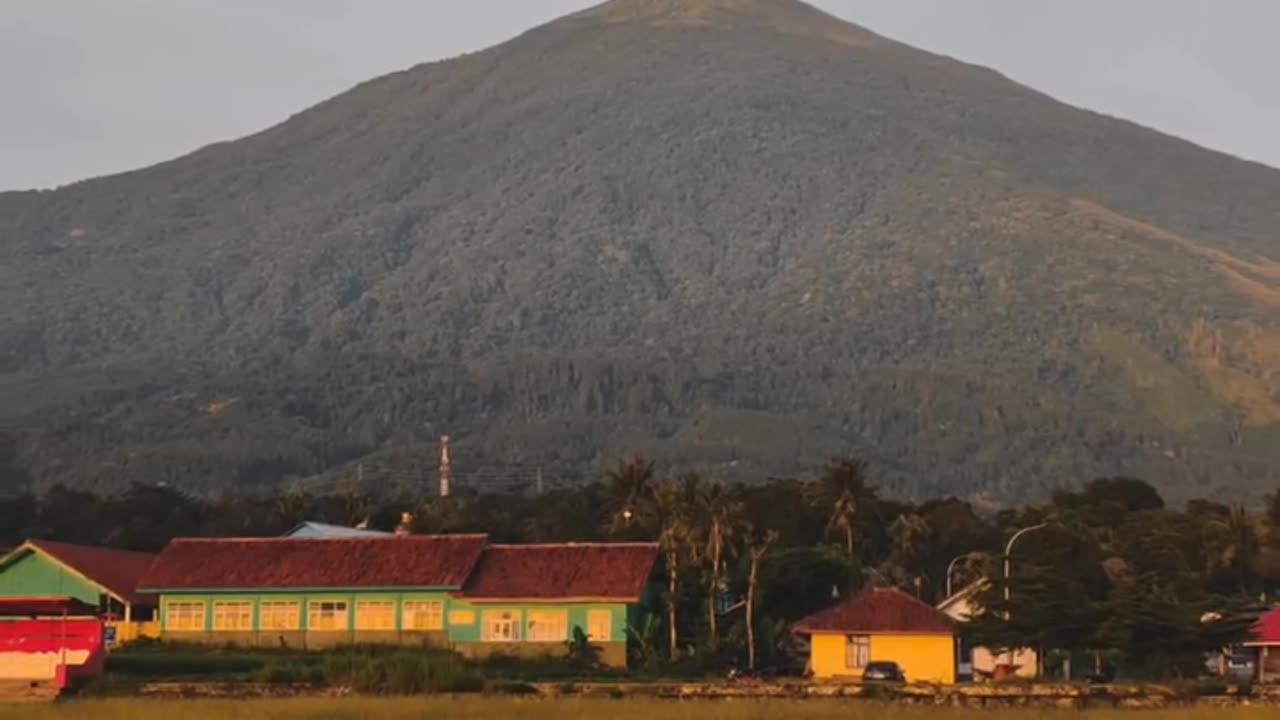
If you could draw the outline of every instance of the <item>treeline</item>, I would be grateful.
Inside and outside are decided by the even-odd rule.
[[[991,511],[952,496],[917,502],[897,499],[877,488],[859,459],[834,459],[812,479],[777,479],[755,484],[724,485],[692,474],[663,478],[652,461],[632,458],[614,465],[597,483],[530,496],[459,492],[448,497],[392,497],[349,488],[319,494],[300,489],[259,496],[192,496],[171,487],[136,484],[118,495],[104,496],[63,487],[0,499],[0,544],[13,546],[30,536],[155,551],[175,536],[273,536],[305,520],[393,529],[409,511],[413,531],[421,533],[488,532],[496,542],[658,540],[663,550],[650,624],[633,630],[644,662],[750,662],[755,647],[759,663],[778,664],[787,656],[789,623],[864,586],[896,586],[932,604],[979,579],[990,578],[978,601],[992,611],[966,630],[971,640],[996,647],[1028,646],[1042,649],[1050,670],[1069,656],[1086,665],[1114,664],[1127,672],[1152,676],[1192,674],[1203,665],[1203,653],[1242,640],[1258,610],[1280,590],[1280,491],[1253,508],[1200,499],[1172,509],[1148,483],[1132,478],[1105,478],[1053,494],[1051,501]],[[1013,573],[1005,583],[1001,569],[1008,539],[1026,527],[1009,556]]]

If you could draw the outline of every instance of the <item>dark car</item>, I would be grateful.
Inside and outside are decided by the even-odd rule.
[[[906,683],[906,678],[905,674],[896,662],[882,661],[873,661],[866,666],[863,673],[863,682],[889,683]]]

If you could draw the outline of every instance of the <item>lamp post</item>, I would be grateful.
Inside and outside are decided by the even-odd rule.
[[[971,551],[957,556],[951,560],[946,569],[945,582],[945,590],[946,598],[950,598],[953,594],[952,589],[952,577],[956,563],[964,559],[985,554],[977,551]]]
[[[1025,527],[1015,532],[1006,545],[1003,561],[1004,597],[1007,602],[1010,598],[1010,592],[1009,581],[1011,573],[1011,553],[1015,542],[1024,534],[1037,530],[1045,528],[1048,523],[1041,523],[1036,525]]]

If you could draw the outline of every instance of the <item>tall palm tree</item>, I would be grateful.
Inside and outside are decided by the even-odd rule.
[[[718,611],[725,558],[734,554],[734,544],[745,517],[745,504],[721,483],[716,482],[707,486],[699,496],[699,518],[705,540],[704,554],[709,564],[707,601],[708,605],[708,637],[710,646],[714,649],[718,646]]]
[[[653,505],[659,525],[659,544],[664,555],[668,583],[666,599],[669,649],[670,657],[676,658],[679,651],[678,610],[680,595],[680,573],[683,567],[683,558],[695,546],[696,528],[693,518],[694,505],[690,495],[697,492],[700,482],[695,476],[687,476],[679,480],[664,480],[655,485],[653,495]]]
[[[1229,515],[1213,523],[1219,534],[1218,561],[1220,568],[1233,573],[1237,582],[1242,590],[1247,589],[1250,575],[1256,566],[1262,548],[1256,521],[1243,506],[1232,507]]]
[[[826,495],[832,502],[827,528],[827,534],[838,531],[844,535],[846,552],[849,559],[854,560],[856,551],[857,525],[861,505],[875,503],[875,490],[866,484],[866,462],[853,458],[840,458],[829,462],[822,478],[822,485]]]
[[[749,546],[750,564],[748,579],[748,591],[745,612],[746,629],[748,648],[748,666],[750,670],[755,670],[757,653],[755,633],[755,615],[759,585],[759,570],[762,562],[771,547],[779,538],[779,534],[775,531],[769,530],[762,536],[757,536]]]
[[[618,508],[612,520],[612,525],[615,533],[631,528],[642,522],[642,515],[647,514],[654,499],[655,481],[655,462],[636,456],[627,456],[618,462],[614,468],[605,472],[610,494],[618,503]]]

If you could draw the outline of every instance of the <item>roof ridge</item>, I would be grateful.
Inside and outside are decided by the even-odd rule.
[[[141,557],[155,557],[157,553],[145,551],[132,550],[100,545],[92,545],[35,538],[31,538],[9,552],[13,552],[20,549],[25,545],[48,550],[52,548],[69,548],[135,555]]]
[[[452,533],[395,535],[388,533],[382,535],[362,535],[319,537],[246,536],[240,537],[175,537],[170,542],[197,543],[243,542],[273,542],[277,541],[294,543],[317,542],[382,542],[429,539],[448,539],[471,540],[488,537],[488,533]]]
[[[555,543],[529,543],[525,544],[515,543],[490,543],[485,549],[537,549],[579,547],[641,548],[656,548],[660,545],[656,542],[648,542],[630,541],[620,542],[598,541],[587,541],[581,542],[570,541]]]

